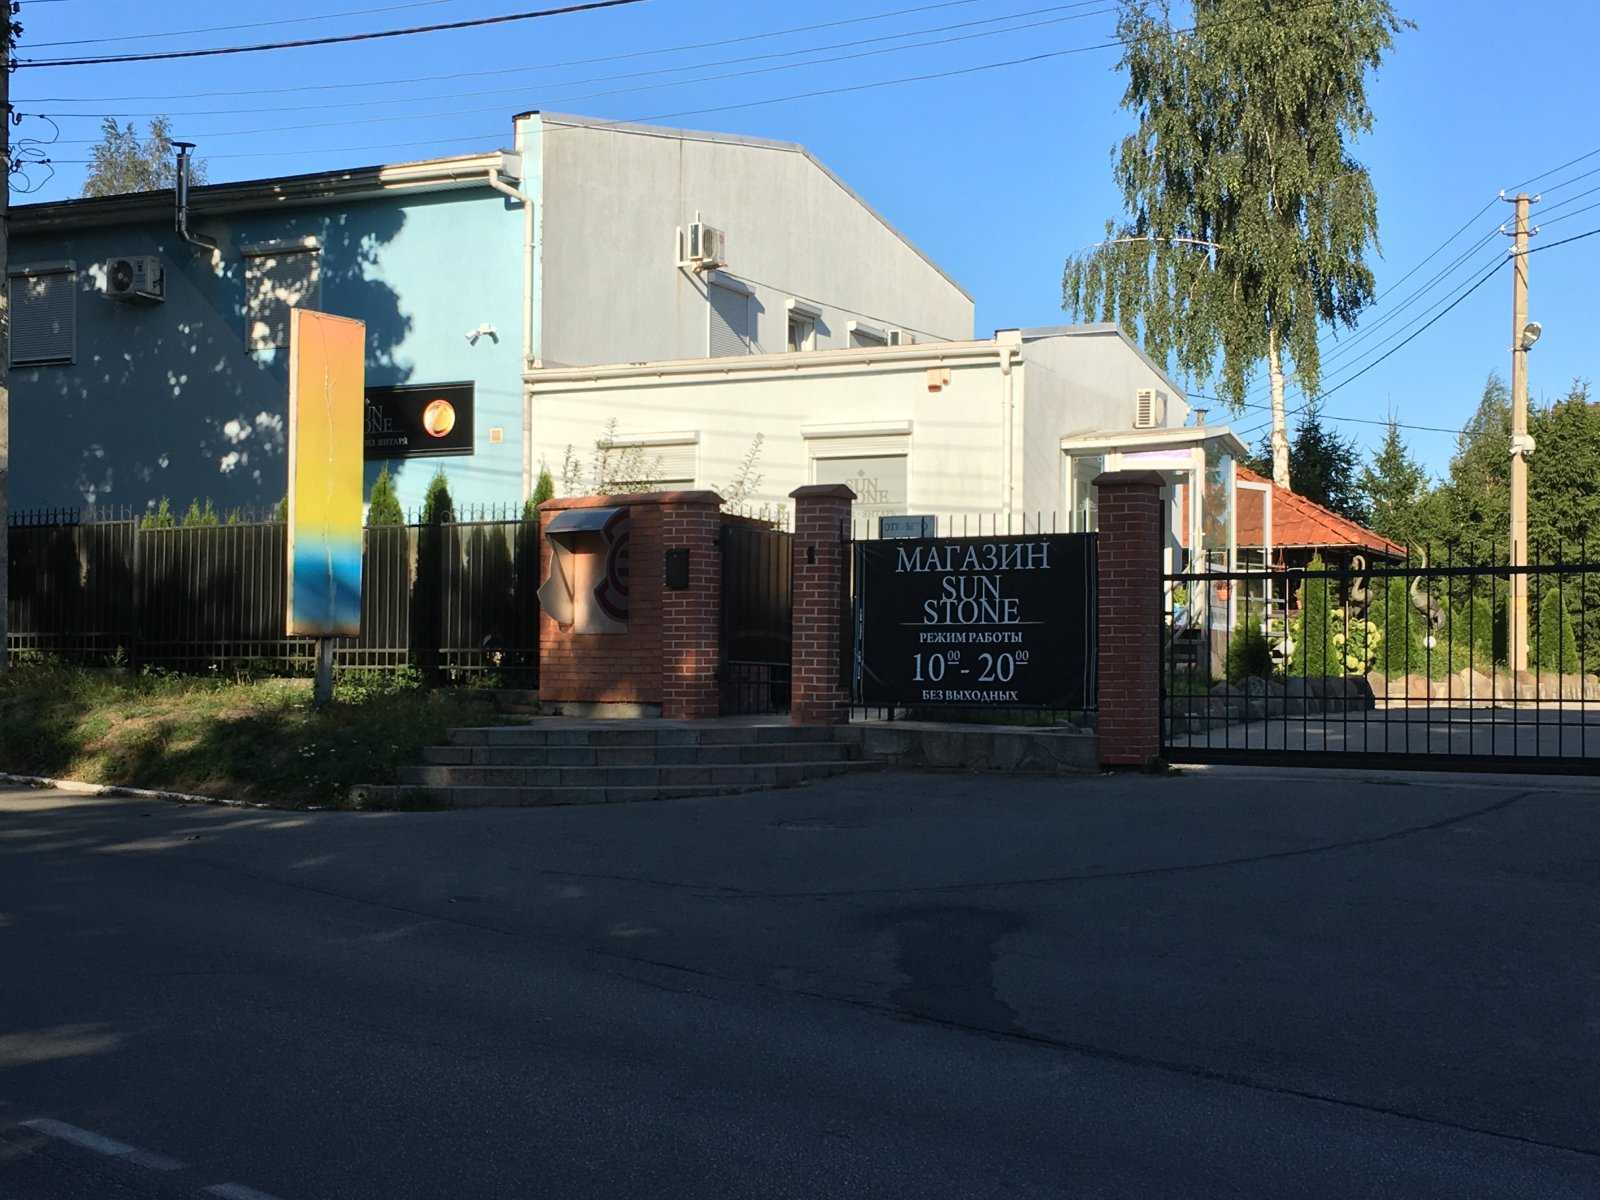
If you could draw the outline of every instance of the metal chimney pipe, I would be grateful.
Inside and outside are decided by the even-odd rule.
[[[214,239],[201,235],[191,233],[188,228],[188,216],[191,152],[195,143],[175,142],[177,157],[175,177],[175,229],[180,238],[192,245],[214,252],[218,247]]]

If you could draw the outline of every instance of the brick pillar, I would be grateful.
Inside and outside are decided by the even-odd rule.
[[[835,725],[849,722],[849,693],[841,681],[843,586],[847,568],[843,535],[855,495],[847,485],[805,485],[790,494],[795,503],[792,580],[792,642],[791,723],[798,725]]]
[[[1094,481],[1098,495],[1098,704],[1097,737],[1099,762],[1112,766],[1146,766],[1160,759],[1160,677],[1163,526],[1161,492],[1165,480],[1152,470],[1101,473]]]
[[[714,491],[667,493],[661,503],[661,540],[663,555],[675,549],[689,550],[689,586],[683,590],[664,587],[661,593],[661,662],[662,716],[668,719],[687,720],[713,718],[720,714],[719,684],[721,599],[720,498]]]

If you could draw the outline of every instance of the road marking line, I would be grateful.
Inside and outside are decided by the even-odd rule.
[[[229,1200],[278,1200],[278,1198],[266,1193],[235,1183],[224,1183],[210,1186],[203,1189],[207,1193]]]
[[[39,1118],[20,1123],[25,1127],[106,1156],[122,1158],[141,1166],[160,1171],[174,1171],[184,1169],[184,1164],[168,1157],[150,1152],[66,1123],[47,1118]]]

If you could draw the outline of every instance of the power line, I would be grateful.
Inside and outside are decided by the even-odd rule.
[[[1420,336],[1474,293],[1508,263],[1510,258],[1502,258],[1481,275],[1448,305],[1395,346],[1336,384],[1323,390],[1315,397],[1310,397],[1287,416],[1297,415],[1310,406],[1322,403],[1326,398],[1367,373]],[[1271,420],[1239,435],[1241,440],[1272,425]]]
[[[116,103],[147,100],[177,100],[229,96],[266,95],[385,86],[562,69],[719,47],[889,19],[894,17],[973,4],[978,0],[944,0],[940,3],[927,4],[864,16],[718,40],[529,66],[485,69],[397,79],[306,85],[277,88],[211,91],[191,93],[98,97],[42,97],[16,101],[22,104],[53,103]]]
[[[1553,211],[1566,205],[1600,192],[1600,186],[1597,186],[1543,207],[1542,212]],[[1600,173],[1600,168],[1597,168],[1595,173]]]
[[[1548,176],[1596,156],[1600,154],[1600,148],[1596,148],[1527,179],[1509,189],[1513,193],[1520,191]],[[1565,184],[1558,184],[1552,186],[1551,191]]]
[[[1569,178],[1542,190],[1545,195],[1583,179],[1600,173],[1600,166]],[[1559,200],[1558,204],[1568,202]]]
[[[1488,201],[1465,222],[1423,259],[1387,288],[1382,295],[1389,295],[1447,247],[1496,204],[1505,194],[1501,193]],[[1600,148],[1595,148],[1528,178],[1513,186],[1510,191],[1517,192],[1549,176],[1600,155]],[[1334,361],[1351,346],[1357,344],[1369,329],[1374,329],[1386,323],[1400,310],[1391,309],[1372,325],[1357,330],[1355,337],[1335,349],[1328,360]],[[1435,276],[1417,293],[1403,303],[1408,305],[1444,277],[1472,251],[1489,239],[1485,237],[1457,258],[1450,268]],[[1546,191],[1553,191],[1600,172],[1600,168],[1594,168],[1550,186]],[[1264,395],[1269,388],[1265,383],[1252,389],[1251,396],[1258,397]],[[1551,207],[1556,207],[1570,201],[1562,200]]]
[[[335,19],[352,16],[367,15],[454,3],[456,0],[410,0],[410,2],[385,6],[307,15],[273,20],[151,33],[27,43],[26,49],[34,50],[52,47],[134,41],[168,37],[179,37],[205,33],[220,32]],[[28,0],[30,4],[40,0]]]
[[[1387,426],[1391,424],[1398,428],[1423,432],[1458,433],[1459,429],[1414,424],[1403,422],[1321,413],[1320,417],[1337,422]],[[1220,404],[1229,404],[1225,399],[1204,394],[1190,392],[1191,398],[1208,400]],[[1270,405],[1246,403],[1240,407],[1261,410],[1270,410]],[[1253,431],[1267,426],[1256,426]]]
[[[1600,201],[1550,219],[1541,221],[1539,228],[1554,224],[1595,209],[1600,207]]]
[[[76,58],[16,60],[14,69],[144,62],[228,55],[349,43],[505,24],[549,17],[589,12],[637,4],[643,0],[588,0],[559,7],[398,29],[249,45],[122,55],[89,56]]]
[[[558,95],[544,98],[552,102],[566,103],[767,74],[985,38],[1109,14],[1116,9],[1109,7],[994,29],[804,61],[575,95]],[[1045,13],[1082,8],[1104,0],[1078,0],[1072,3],[928,29],[790,51],[768,53],[729,60],[728,64],[792,57],[851,46],[897,40],[954,29],[964,29]],[[194,136],[223,137],[489,113],[500,111],[501,105],[423,113],[412,111],[398,115],[239,130],[204,131]],[[567,81],[555,86],[577,86],[585,83],[637,78],[695,69],[691,66],[678,66]],[[122,112],[105,116],[152,118],[164,116],[177,119],[260,111],[256,106],[247,108],[165,114]],[[286,112],[395,103],[392,98],[294,106],[276,110]],[[420,97],[417,101],[508,94],[526,95],[524,88],[457,93],[443,97]],[[21,112],[22,116],[41,116],[104,120],[101,114]],[[64,139],[60,144],[97,144],[98,138]]]
[[[1532,248],[1528,251],[1529,255],[1562,246],[1600,234],[1600,227],[1580,234]]]

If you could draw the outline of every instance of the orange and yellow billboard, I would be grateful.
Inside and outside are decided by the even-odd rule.
[[[365,323],[298,308],[291,310],[288,421],[288,551],[290,578],[287,631],[290,636],[358,636],[361,627],[364,373]]]

